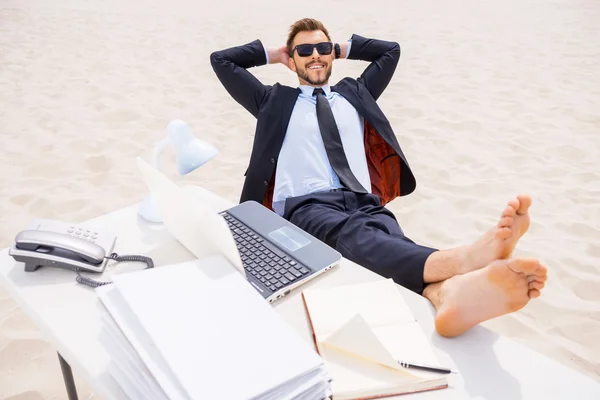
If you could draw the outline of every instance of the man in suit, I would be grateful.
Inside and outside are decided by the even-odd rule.
[[[530,196],[522,195],[510,201],[502,213],[499,223],[474,244],[450,250],[440,250],[416,244],[407,237],[385,204],[398,197],[415,191],[416,181],[389,122],[376,102],[389,84],[400,58],[399,43],[367,38],[354,34],[348,42],[333,43],[328,31],[320,21],[306,18],[295,22],[290,28],[286,45],[277,49],[266,49],[259,40],[212,53],[210,59],[214,72],[229,94],[257,119],[254,142],[240,201],[255,200],[339,251],[343,256],[429,299],[437,309],[436,326],[441,335],[458,335],[481,321],[520,309],[532,298],[538,297],[546,279],[546,268],[535,259],[510,259],[513,248],[529,226]],[[279,84],[264,85],[247,70],[253,67],[281,63],[297,74],[299,86],[295,88]],[[341,59],[363,60],[370,63],[358,79],[345,78],[333,86],[328,82],[334,61]]]

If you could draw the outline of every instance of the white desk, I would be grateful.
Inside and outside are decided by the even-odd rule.
[[[432,308],[427,300],[407,290],[401,290],[425,332],[431,340],[442,364],[457,369],[461,374],[449,377],[450,388],[441,390],[407,396],[416,399],[564,399],[600,399],[600,384],[589,378],[525,347],[481,327],[477,327],[459,338],[449,339],[441,338],[435,333]],[[0,277],[9,292],[78,375],[85,380],[102,400],[126,398],[107,371],[108,357],[97,339],[100,329],[100,304],[93,290],[76,283],[74,272],[51,268],[42,268],[35,272],[25,272],[22,265],[13,260],[6,248],[0,252]],[[147,223],[137,217],[137,204],[88,221],[101,229],[107,229],[117,234],[116,252],[120,254],[140,254],[152,257],[156,267],[190,260],[194,257],[169,235],[163,227]],[[345,259],[340,267],[330,271],[306,286],[330,286],[381,279],[379,276]],[[307,342],[312,343],[310,331],[301,299],[298,291],[273,305],[283,318],[297,330]],[[218,211],[232,205],[204,189],[192,188],[203,202]],[[135,263],[119,263],[114,271],[128,271],[145,266]],[[110,269],[103,278],[109,281]]]

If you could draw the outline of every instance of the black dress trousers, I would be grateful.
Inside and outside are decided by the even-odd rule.
[[[363,194],[341,189],[332,191],[320,192],[286,199],[283,217],[295,225],[334,248],[346,258],[386,278],[390,278],[398,284],[421,295],[424,288],[423,273],[426,260],[436,249],[418,245],[405,236],[392,212],[382,206],[378,196],[367,193]]]

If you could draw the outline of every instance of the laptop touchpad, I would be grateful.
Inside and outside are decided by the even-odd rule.
[[[286,248],[288,250],[293,252],[309,244],[311,241],[296,231],[288,227],[285,226],[281,228],[276,230],[269,233],[269,236],[279,244]]]

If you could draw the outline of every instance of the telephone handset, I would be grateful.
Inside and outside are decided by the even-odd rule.
[[[34,219],[26,229],[18,233],[15,239],[15,244],[9,249],[9,253],[16,261],[23,262],[25,271],[32,272],[43,266],[57,267],[77,272],[77,282],[93,287],[100,286],[111,282],[99,282],[81,275],[80,272],[91,272],[102,273],[105,269],[109,260],[120,262],[125,261],[133,261],[146,263],[148,269],[153,267],[153,261],[150,257],[132,255],[120,256],[112,252],[116,241],[116,236],[106,232],[98,232],[94,227],[77,225],[46,219]]]
[[[15,247],[19,249],[56,257],[87,264],[98,265],[102,263],[106,254],[104,249],[97,244],[67,235],[55,232],[48,232],[36,230],[26,230],[19,233],[15,239]]]
[[[57,221],[42,219],[36,219],[23,231],[17,234],[14,245],[8,252],[15,260],[24,262],[26,272],[36,271],[40,266],[48,266],[88,272],[103,272],[108,261],[106,257],[112,252],[116,240],[115,236],[105,232],[99,233],[95,228],[75,225]]]

